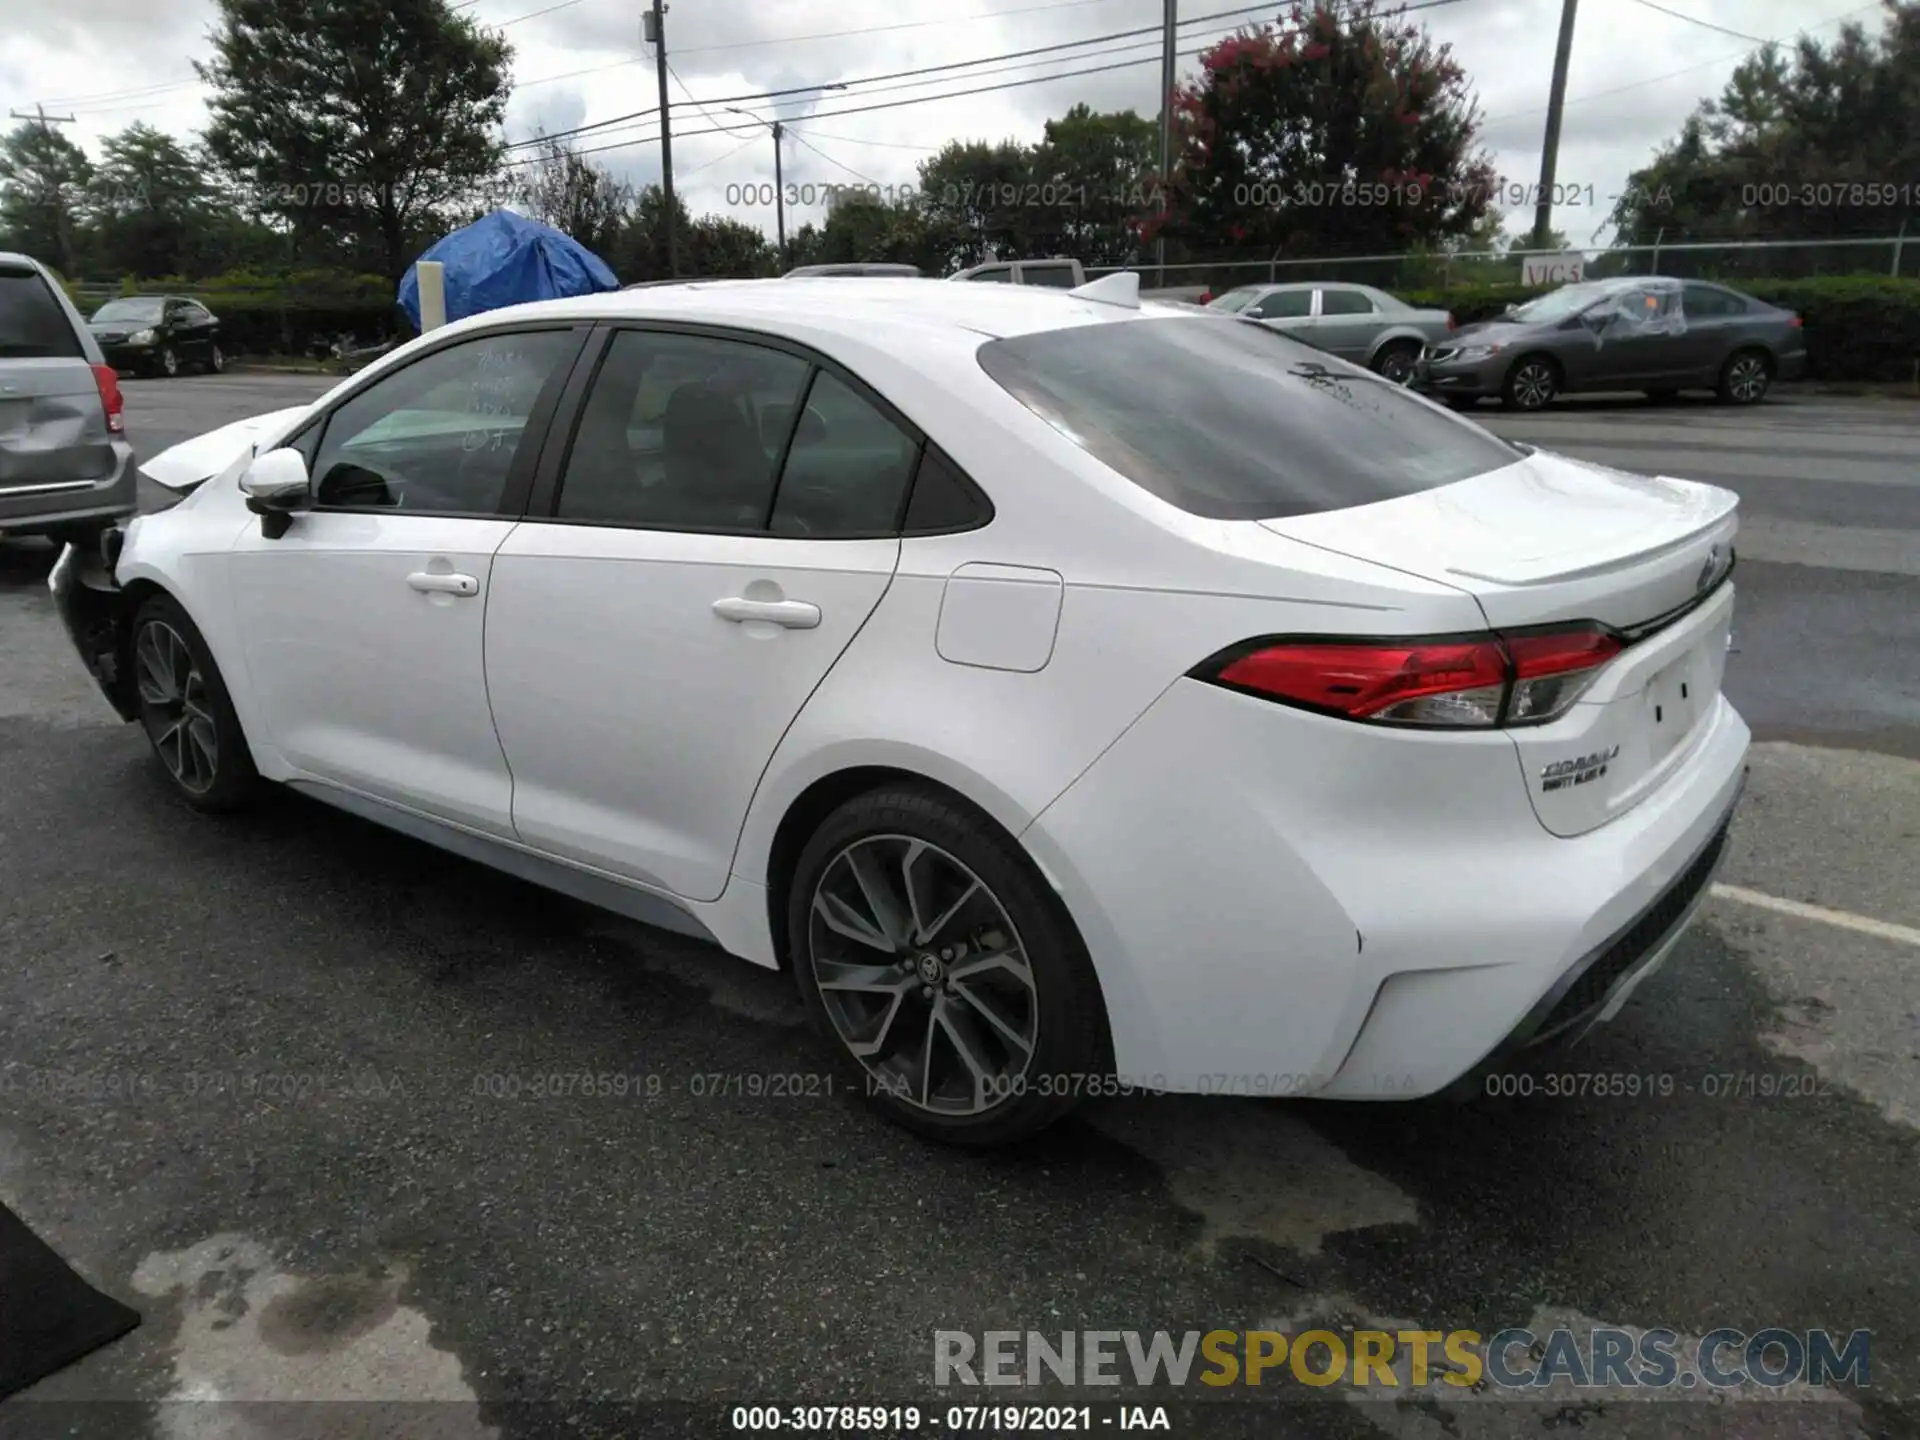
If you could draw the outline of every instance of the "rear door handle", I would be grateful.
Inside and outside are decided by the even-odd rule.
[[[477,578],[471,575],[456,573],[415,572],[408,575],[407,582],[410,587],[418,591],[430,593],[442,593],[470,597],[478,594],[479,584]]]
[[[804,629],[818,627],[821,617],[820,608],[808,602],[787,600],[777,601],[758,601],[737,597],[730,597],[715,601],[711,609],[719,618],[738,623],[761,621],[789,628]]]

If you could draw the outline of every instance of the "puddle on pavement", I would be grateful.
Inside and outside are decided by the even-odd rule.
[[[136,1269],[131,1283],[143,1296],[172,1299],[178,1308],[178,1330],[172,1346],[172,1385],[157,1410],[157,1434],[164,1440],[272,1440],[405,1434],[441,1440],[497,1440],[498,1431],[480,1423],[477,1396],[465,1379],[459,1358],[431,1344],[429,1319],[400,1301],[408,1275],[400,1266],[383,1273],[308,1277],[284,1272],[264,1246],[243,1235],[215,1236],[185,1250],[150,1254]]]
[[[1193,1096],[1170,1096],[1121,1101],[1090,1117],[1093,1126],[1158,1167],[1176,1203],[1201,1217],[1204,1227],[1198,1243],[1204,1254],[1230,1237],[1261,1239],[1311,1256],[1318,1254],[1327,1235],[1382,1226],[1418,1224],[1416,1200],[1396,1185],[1355,1162],[1286,1108],[1274,1103]]]

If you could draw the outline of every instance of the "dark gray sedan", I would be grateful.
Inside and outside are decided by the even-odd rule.
[[[1448,311],[1416,309],[1385,292],[1364,285],[1323,282],[1246,285],[1220,295],[1206,304],[1209,310],[1239,314],[1403,384],[1410,381],[1423,348],[1446,343],[1455,323]]]
[[[1633,277],[1574,283],[1511,310],[1502,318],[1460,328],[1447,342],[1430,348],[1417,367],[1416,386],[1461,407],[1495,395],[1509,408],[1537,411],[1568,392],[1640,390],[1655,398],[1668,398],[1685,389],[1712,389],[1728,404],[1754,404],[1765,397],[1773,381],[1799,378],[1807,362],[1801,317],[1720,285],[1658,277]]]

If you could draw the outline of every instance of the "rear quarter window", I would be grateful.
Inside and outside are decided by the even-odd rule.
[[[1011,395],[1107,466],[1167,503],[1207,519],[1260,520],[1348,508],[1426,491],[1515,463],[1523,454],[1488,432],[1376,375],[1338,362],[1253,322],[1193,315],[1146,318],[1070,327],[989,341],[978,352],[980,364]]]
[[[0,358],[84,358],[85,351],[66,312],[38,272],[27,269],[0,266]]]

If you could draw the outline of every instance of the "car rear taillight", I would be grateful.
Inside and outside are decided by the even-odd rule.
[[[1191,673],[1198,678],[1255,696],[1346,719],[1427,728],[1485,728],[1546,723],[1563,715],[1625,644],[1616,635],[1595,625],[1580,625],[1512,634],[1359,641],[1332,638],[1249,642],[1216,656]]]
[[[1457,322],[1455,316],[1449,312],[1447,316],[1447,330],[1451,332],[1457,329]]]
[[[1797,314],[1793,314],[1789,316],[1788,323],[1791,328],[1803,328],[1803,318]]]
[[[91,366],[102,404],[108,431],[115,435],[124,433],[124,400],[114,368],[108,365],[100,364]]]
[[[1201,294],[1197,303],[1204,305],[1209,304],[1214,297],[1210,290],[1206,290]]]

